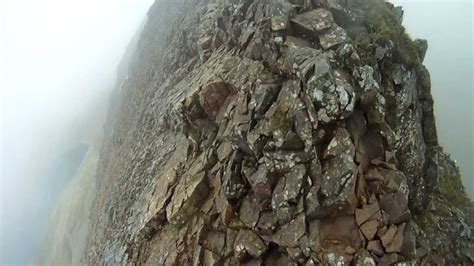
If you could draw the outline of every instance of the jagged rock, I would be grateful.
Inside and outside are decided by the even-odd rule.
[[[254,109],[257,114],[264,114],[276,99],[281,88],[281,85],[277,84],[269,84],[259,83],[256,87],[254,93],[252,94],[252,98],[249,104],[249,109]]]
[[[204,86],[199,96],[200,103],[205,112],[211,117],[215,118],[221,108],[226,108],[223,106],[231,92],[230,88],[223,82],[215,82]]]
[[[258,198],[262,199],[266,199],[271,198],[272,194],[273,177],[269,172],[266,167],[265,164],[260,164],[257,169],[257,171],[248,176],[247,177],[247,181],[248,180],[252,188],[252,189]]]
[[[212,230],[210,230],[210,231],[206,233],[206,236],[200,243],[204,248],[216,254],[219,254],[220,256],[224,255],[225,246],[226,242],[226,233],[218,231]]]
[[[328,123],[334,120],[346,118],[353,111],[355,103],[355,94],[353,88],[347,80],[345,74],[340,71],[332,72],[329,62],[325,58],[321,58],[315,69],[315,75],[311,77],[307,84],[309,91],[309,95],[312,99],[314,103],[319,108],[317,115],[320,122]]]
[[[235,241],[234,253],[239,262],[244,262],[250,256],[254,258],[258,258],[267,250],[267,246],[265,243],[257,234],[250,230],[245,230],[240,230],[236,240]]]
[[[352,260],[352,256],[350,255],[348,255],[340,251],[334,250],[329,250],[328,252],[324,254],[323,263],[324,261],[325,265],[347,265]]]
[[[406,222],[410,216],[410,212],[407,207],[408,202],[406,197],[407,196],[400,192],[392,193],[385,195],[380,196],[380,207],[388,214],[389,218],[389,224],[398,224],[402,222]]]
[[[278,172],[283,173],[287,172],[297,164],[302,163],[306,163],[312,158],[312,154],[303,151],[299,152],[287,151],[280,151],[278,152],[264,152],[265,165],[270,172]]]
[[[403,224],[398,227],[395,225],[391,225],[389,229],[381,236],[381,241],[387,252],[401,252],[401,250],[403,242],[403,234],[405,226],[405,224]]]
[[[327,150],[325,151],[326,157],[336,156],[327,160],[323,165],[323,178],[321,186],[321,191],[324,196],[323,205],[326,206],[334,206],[339,205],[340,208],[354,206],[355,202],[355,193],[354,188],[357,175],[357,168],[353,160],[355,149],[348,133],[346,129],[340,128],[333,139],[329,144]]]
[[[400,253],[402,251],[403,239],[405,228],[406,224],[404,223],[397,227],[397,231],[391,242],[391,243],[384,247],[387,252],[396,252]]]
[[[259,219],[260,211],[260,207],[257,201],[253,195],[247,195],[242,201],[239,213],[240,220],[248,227],[250,228],[254,228],[256,226]]]
[[[415,43],[417,50],[420,61],[423,62],[424,58],[425,58],[426,52],[428,48],[428,44],[427,40],[423,39],[415,39],[414,43]]]
[[[366,239],[370,241],[370,240],[374,239],[374,237],[377,231],[379,224],[379,222],[375,220],[371,220],[373,221],[369,221],[361,225],[360,229],[366,238]]]
[[[295,12],[294,6],[289,3],[285,0],[278,0],[274,2],[274,3],[271,7],[271,28],[273,31],[277,31],[287,29],[290,23],[290,18]]]
[[[311,11],[297,15],[293,18],[291,20],[297,28],[301,29],[305,33],[315,35],[319,34],[323,30],[330,28],[333,24],[333,18],[332,13],[327,10],[323,9],[316,9]]]
[[[355,216],[357,223],[359,226],[366,222],[366,221],[374,219],[380,219],[381,217],[380,211],[378,203],[374,203],[372,204],[368,204],[359,209],[355,209]]]
[[[205,177],[205,172],[201,172],[195,175],[188,175],[184,176],[177,186],[175,190],[174,195],[166,208],[167,218],[170,223],[177,224],[184,224],[187,218],[191,216],[195,212],[199,210],[199,205],[208,194],[208,190],[207,186],[204,181]]]
[[[291,247],[295,245],[298,241],[306,232],[306,220],[304,214],[301,214],[293,220],[287,224],[283,225],[273,236],[273,241],[281,246],[287,247]]]
[[[384,250],[383,248],[380,240],[371,240],[373,241],[369,241],[367,245],[367,250],[373,253],[378,256],[382,256],[384,254]]]
[[[278,182],[272,197],[272,206],[275,210],[284,205],[285,202],[292,203],[296,203],[303,183],[303,179],[305,176],[306,169],[304,165],[300,164],[293,167],[290,172],[281,177]]]
[[[340,44],[349,40],[349,38],[345,30],[342,28],[336,25],[334,25],[334,26],[322,34],[321,33],[320,39],[320,43],[323,49],[329,49],[336,45]]]
[[[260,217],[258,221],[257,228],[260,232],[267,235],[271,235],[272,233],[276,228],[278,224],[278,220],[276,216],[273,212],[264,212],[260,214]]]
[[[229,161],[224,173],[223,179],[224,181],[223,186],[224,190],[224,194],[227,200],[234,200],[239,199],[245,194],[247,190],[244,182],[241,175],[240,171],[241,167],[241,163],[239,160],[239,156],[236,150]]]
[[[291,70],[293,74],[294,73],[298,76],[306,79],[314,73],[319,73],[318,69],[320,70],[327,69],[328,72],[330,67],[327,62],[327,58],[323,55],[321,51],[314,49],[310,47],[302,47],[291,45],[285,50],[284,56],[285,62]]]
[[[309,47],[311,46],[310,42],[307,41],[303,39],[293,36],[286,36],[285,42],[285,46],[290,47],[295,47],[293,48],[300,47]]]

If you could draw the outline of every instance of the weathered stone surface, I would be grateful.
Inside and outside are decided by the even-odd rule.
[[[333,24],[333,18],[332,13],[327,10],[323,9],[316,9],[311,11],[304,13],[296,15],[291,21],[298,27],[309,33],[316,34],[320,33],[323,30],[330,28]]]
[[[259,219],[260,213],[260,207],[256,199],[253,195],[248,195],[242,200],[241,204],[239,214],[240,219],[244,224],[245,225],[251,228],[255,227]]]
[[[195,175],[187,175],[182,178],[176,187],[174,195],[171,200],[166,209],[167,218],[170,223],[177,224],[184,224],[188,218],[195,212],[199,210],[199,205],[208,194],[208,190],[207,186],[204,181],[205,177],[205,172],[201,172]]]
[[[288,247],[292,247],[296,245],[298,241],[306,232],[306,222],[304,214],[301,214],[289,223],[282,226],[273,236],[273,241],[281,246]]]
[[[295,7],[285,0],[276,0],[272,6],[271,7],[271,28],[274,32],[275,31],[283,30],[288,28],[290,23],[290,16],[292,16],[295,12]]]
[[[349,38],[345,30],[342,28],[336,25],[334,25],[334,26],[322,34],[321,34],[320,38],[320,42],[321,46],[325,49],[329,49],[336,45],[338,45],[349,40]]]
[[[373,219],[380,219],[381,217],[380,211],[378,203],[374,203],[372,204],[368,204],[359,209],[356,209],[355,214],[356,219],[357,223],[359,226],[366,222],[367,221]]]
[[[375,220],[371,220],[373,221],[369,221],[361,225],[360,229],[366,238],[369,241],[373,239],[377,231],[379,224],[379,222]]]
[[[428,44],[427,40],[423,39],[415,39],[415,43],[417,50],[420,61],[423,62],[424,59],[428,48]]]
[[[230,88],[223,82],[214,82],[204,86],[199,96],[201,106],[204,110],[210,117],[215,118],[221,108],[225,108],[224,104],[231,93]]]
[[[322,221],[320,233],[321,245],[330,247],[334,245],[343,249],[348,246],[350,246],[356,249],[360,247],[362,242],[358,232],[358,227],[356,223],[354,218],[349,216],[344,216],[333,219],[330,219]]]
[[[404,222],[408,220],[410,216],[410,212],[407,207],[408,202],[406,197],[407,196],[400,192],[395,193],[391,193],[380,197],[380,207],[388,214],[389,218],[389,223],[394,224],[398,224]]]
[[[355,200],[355,185],[357,174],[357,168],[353,161],[354,151],[354,147],[347,130],[340,128],[333,139],[329,144],[325,152],[326,157],[334,157],[329,159],[323,165],[323,178],[321,188],[321,192],[325,197],[323,203],[324,206],[333,206],[338,205],[343,207],[350,206],[354,206]]]
[[[305,176],[306,169],[304,165],[300,164],[293,167],[290,172],[281,177],[280,178],[275,189],[272,199],[272,208],[276,210],[277,209],[285,205],[285,203],[296,203],[302,186],[303,179]]]
[[[384,250],[383,248],[380,240],[371,240],[373,241],[369,241],[367,245],[367,250],[378,256],[382,256],[384,254]]]
[[[321,58],[320,63],[317,64],[315,70],[315,75],[310,78],[307,84],[309,96],[311,97],[314,103],[319,109],[317,113],[319,121],[324,123],[328,123],[334,120],[346,118],[352,113],[355,103],[355,93],[345,73],[341,71],[332,72],[332,70],[327,59]]]
[[[247,260],[247,256],[250,256],[254,258],[258,258],[266,251],[267,247],[265,243],[257,234],[250,230],[240,230],[236,240],[235,241],[234,253],[240,262]]]

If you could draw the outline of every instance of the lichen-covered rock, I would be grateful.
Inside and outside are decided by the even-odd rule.
[[[110,115],[97,174],[99,187],[91,220],[92,225],[86,264],[141,265],[388,265],[396,263],[472,265],[474,206],[464,193],[457,166],[442,150],[437,139],[429,72],[421,65],[428,45],[423,41],[410,41],[401,25],[403,11],[382,0],[326,1],[293,0],[261,1],[156,0],[150,11],[128,73],[128,79],[120,85],[119,99]]]
[[[295,25],[305,31],[305,32],[313,34],[311,37],[316,37],[323,30],[330,28],[334,22],[332,13],[325,9],[316,9],[311,11],[296,15],[292,20]]]

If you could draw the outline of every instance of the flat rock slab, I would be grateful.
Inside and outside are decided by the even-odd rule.
[[[311,11],[297,15],[291,20],[296,26],[301,28],[316,35],[322,31],[331,27],[334,21],[332,13],[327,10],[323,9],[316,9]]]

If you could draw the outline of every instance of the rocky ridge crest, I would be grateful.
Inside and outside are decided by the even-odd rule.
[[[157,0],[150,10],[126,79],[120,84],[117,94],[117,112],[102,150],[98,175],[100,186],[94,209],[88,259],[91,264],[221,265],[247,264],[258,265],[310,265],[323,264],[386,265],[403,262],[427,264],[473,264],[473,217],[472,204],[464,193],[456,166],[438,145],[428,71],[421,65],[428,45],[422,40],[411,41],[401,25],[403,10],[381,0],[348,1],[338,0],[315,1],[307,0],[189,0],[165,1]]]

